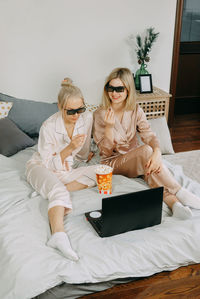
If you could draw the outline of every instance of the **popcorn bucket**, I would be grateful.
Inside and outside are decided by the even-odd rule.
[[[98,190],[100,194],[111,194],[112,192],[112,171],[113,171],[112,167],[105,165],[99,165],[96,169],[96,178],[97,182]]]

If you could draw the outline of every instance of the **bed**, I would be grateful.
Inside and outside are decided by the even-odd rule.
[[[166,270],[171,271],[180,267],[200,262],[200,211],[193,209],[194,217],[186,221],[182,221],[172,217],[169,209],[163,203],[162,220],[161,225],[141,230],[130,232],[109,238],[100,239],[84,217],[84,213],[92,210],[101,208],[101,197],[97,192],[97,187],[72,193],[73,213],[65,219],[65,224],[73,246],[80,256],[80,261],[76,263],[65,259],[55,250],[46,246],[46,242],[50,235],[47,211],[47,201],[36,194],[26,181],[24,174],[25,163],[37,149],[37,137],[42,121],[57,110],[57,105],[17,99],[0,93],[0,101],[11,103],[11,108],[6,117],[0,119],[1,142],[0,147],[0,250],[1,257],[0,264],[1,271],[0,278],[0,299],[37,298],[43,299],[58,298],[77,298],[83,295],[107,289],[114,285],[149,276]],[[154,101],[148,107],[157,105],[159,118],[157,118],[154,108],[153,119],[148,115],[152,128],[156,132],[161,143],[161,148],[164,162],[182,185],[200,196],[200,150],[174,154],[166,119],[165,114],[161,115],[159,105]],[[130,179],[118,175],[113,177],[113,195],[141,190],[149,187],[140,178]],[[98,150],[92,142],[93,150],[97,153],[89,164],[94,164],[99,161]],[[74,167],[83,166],[78,161]],[[97,107],[91,106],[87,107],[92,110]],[[9,143],[7,138],[9,132]]]

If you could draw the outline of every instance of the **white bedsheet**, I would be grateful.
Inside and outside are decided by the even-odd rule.
[[[164,204],[163,216],[161,225],[141,230],[134,231],[108,238],[100,238],[86,220],[83,214],[88,211],[101,208],[101,197],[95,188],[72,193],[73,211],[64,221],[73,247],[81,258],[78,262],[73,262],[64,258],[55,250],[45,245],[50,235],[47,212],[47,201],[38,196],[33,198],[29,196],[33,190],[27,183],[24,176],[24,164],[34,149],[30,149],[20,153],[16,158],[7,158],[0,155],[0,270],[0,299],[20,299],[33,297],[62,282],[73,283],[98,282],[125,277],[142,277],[166,270],[172,270],[184,265],[200,262],[200,211],[193,210],[194,216],[192,220],[181,221],[171,217],[168,209]],[[146,185],[139,180],[130,179],[120,176],[113,176],[113,195],[144,189]],[[180,168],[166,162],[177,178],[188,188],[200,196],[200,185],[184,176]]]

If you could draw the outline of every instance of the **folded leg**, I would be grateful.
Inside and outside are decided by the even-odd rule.
[[[162,186],[164,187],[164,192],[163,199],[168,206],[172,209],[177,217],[183,219],[190,218],[192,214],[189,208],[185,209],[183,205],[187,202],[179,200],[184,204],[173,205],[180,199],[176,197],[177,192],[181,189],[180,185],[175,179],[167,168],[162,163],[161,172],[157,174],[154,173],[147,176],[145,166],[148,160],[151,156],[153,151],[151,147],[147,145],[144,145],[126,153],[127,154],[120,155],[115,158],[106,161],[106,165],[107,164],[113,167],[113,174],[120,174],[131,178],[139,176],[143,176],[145,180],[151,188]]]

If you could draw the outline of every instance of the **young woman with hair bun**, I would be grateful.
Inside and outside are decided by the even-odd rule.
[[[66,78],[62,81],[60,91],[58,95],[58,105],[59,111],[50,117],[42,124],[39,135],[38,146],[38,152],[34,153],[32,157],[27,163],[26,172],[27,180],[38,193],[43,197],[49,199],[48,212],[49,220],[52,234],[47,243],[48,246],[58,249],[65,257],[75,261],[78,260],[78,256],[71,246],[70,241],[65,231],[63,219],[72,209],[72,205],[69,192],[84,189],[96,185],[95,174],[95,166],[80,167],[73,170],[73,165],[74,159],[87,162],[91,159],[92,155],[90,148],[91,134],[93,119],[92,114],[86,110],[83,96],[79,88],[75,86],[70,78]]]

